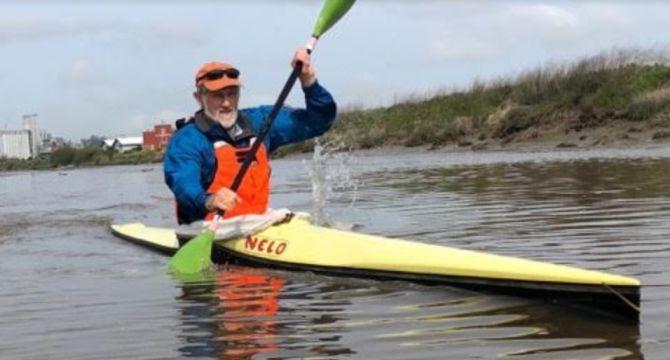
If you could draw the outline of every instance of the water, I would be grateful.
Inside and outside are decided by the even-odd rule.
[[[161,166],[132,166],[45,172],[0,174],[0,354],[1,359],[172,359],[194,357],[206,359],[278,359],[301,358],[356,359],[607,359],[666,359],[670,346],[670,240],[670,149],[652,149],[539,152],[451,153],[398,151],[359,154],[347,166],[356,188],[354,202],[351,186],[329,185],[333,190],[327,202],[328,219],[357,227],[357,231],[555,262],[639,277],[643,282],[640,326],[618,322],[579,310],[535,300],[478,293],[445,286],[430,287],[401,281],[379,281],[257,268],[222,267],[210,280],[185,287],[165,273],[167,258],[111,236],[107,224],[136,221],[164,227],[174,225],[172,198],[163,184]],[[273,162],[273,205],[307,211],[313,209],[311,181],[302,159],[284,159]]]

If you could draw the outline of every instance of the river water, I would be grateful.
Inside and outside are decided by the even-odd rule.
[[[228,267],[219,269],[210,281],[185,287],[166,273],[166,257],[111,236],[108,224],[137,221],[157,226],[174,226],[172,198],[163,183],[161,165],[148,165],[0,174],[0,359],[173,359],[195,357],[207,359],[287,359],[291,358],[366,359],[668,359],[670,343],[670,147],[645,149],[537,152],[431,152],[391,150],[324,159],[320,194],[327,196],[318,200],[321,221],[362,232],[572,265],[637,277],[643,281],[640,325],[632,324],[543,301],[480,293],[444,286],[427,286],[401,281],[381,281],[258,268]],[[320,172],[310,168],[310,159],[291,158],[273,161],[273,206],[313,211],[312,176]]]

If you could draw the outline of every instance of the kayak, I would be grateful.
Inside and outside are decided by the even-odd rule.
[[[289,221],[271,226],[255,234],[237,238],[215,241],[212,258],[215,262],[311,271],[330,274],[371,278],[406,280],[434,284],[444,284],[483,291],[522,296],[538,297],[584,305],[628,318],[639,318],[640,282],[634,278],[574,267],[418,242],[350,232],[312,225],[307,219],[295,217]],[[111,230],[114,235],[137,244],[153,248],[166,254],[173,254],[179,247],[179,239],[174,229],[145,226],[141,223],[111,225]]]

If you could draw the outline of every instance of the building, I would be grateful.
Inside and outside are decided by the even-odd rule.
[[[172,126],[169,124],[161,124],[159,125],[155,125],[153,129],[143,132],[143,149],[148,150],[158,151],[162,151],[166,148],[170,138],[174,132]]]
[[[37,114],[29,114],[27,115],[23,115],[22,119],[23,129],[30,132],[30,157],[37,158],[39,153],[39,147],[41,144],[41,140],[39,139],[40,133],[37,127]]]
[[[105,150],[109,150],[113,149],[114,143],[115,143],[115,139],[111,138],[104,139],[104,140],[101,146]]]
[[[0,131],[0,157],[7,157],[25,159],[35,159],[47,157],[54,149],[51,134],[45,130],[37,127],[37,114],[28,114],[22,116],[22,130],[10,130]]]
[[[132,150],[137,150],[142,149],[143,141],[143,137],[117,137],[112,144],[112,149],[119,152],[124,152]]]
[[[6,130],[4,131],[0,131],[0,157],[24,159],[28,159],[32,157],[31,152],[31,132],[28,130]]]
[[[143,137],[117,137],[115,138],[110,138],[104,139],[101,145],[102,149],[107,150],[112,150],[120,152],[124,152],[132,150],[138,150],[142,149],[143,143]]]

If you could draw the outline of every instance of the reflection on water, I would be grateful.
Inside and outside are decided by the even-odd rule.
[[[260,352],[276,351],[278,347],[275,335],[277,331],[276,315],[278,310],[279,294],[284,282],[280,279],[268,276],[252,269],[232,268],[218,271],[212,282],[183,285],[183,294],[179,299],[185,302],[180,317],[184,323],[184,339],[187,344],[179,349],[185,356],[213,356],[229,359],[247,358]]]
[[[305,331],[306,328],[321,326],[336,323],[337,317],[331,314],[343,311],[348,302],[340,300],[330,302],[326,305],[319,301],[309,302],[309,295],[319,288],[319,293],[334,290],[327,286],[308,289],[313,286],[302,287],[298,292],[290,283],[264,270],[235,266],[227,266],[218,270],[211,281],[182,285],[183,294],[178,298],[182,302],[180,318],[184,322],[182,338],[186,344],[179,349],[184,356],[193,357],[205,356],[223,359],[245,359],[271,352],[271,358],[291,357],[290,353],[313,356],[329,357],[352,353],[350,349],[344,347],[338,341],[341,329],[336,327],[328,331]],[[296,294],[306,301],[293,307],[280,309],[280,298],[282,303],[295,301]],[[285,284],[289,289],[287,293],[284,289]]]
[[[0,357],[11,359],[172,359],[190,357],[213,359],[317,358],[340,359],[606,359],[664,359],[670,349],[670,272],[667,265],[670,261],[670,148],[621,152],[481,153],[409,153],[358,156],[351,166],[351,179],[358,184],[354,207],[346,187],[335,187],[327,203],[329,217],[344,223],[360,224],[363,232],[561,263],[638,277],[643,281],[641,326],[620,323],[582,310],[535,300],[479,293],[443,286],[429,287],[402,281],[380,281],[257,268],[221,267],[210,280],[182,286],[165,274],[166,258],[109,235],[106,224],[135,221],[161,226],[174,225],[172,198],[163,184],[162,170],[144,171],[145,167],[118,167],[70,170],[67,177],[54,172],[18,173],[0,176],[0,271],[4,276],[0,291]],[[273,206],[311,211],[311,181],[301,160],[284,159],[273,162]]]
[[[434,288],[401,282],[379,282],[350,279],[337,279],[304,273],[282,272],[236,266],[227,266],[218,270],[211,281],[183,285],[179,303],[179,317],[182,322],[179,351],[186,357],[203,357],[223,359],[269,358],[282,359],[311,357],[320,358],[337,358],[344,357],[406,359],[418,354],[420,358],[438,358],[446,352],[467,357],[489,357],[493,348],[498,355],[516,359],[536,358],[561,359],[572,356],[587,358],[642,357],[635,340],[639,337],[639,327],[613,322],[607,318],[591,317],[546,303],[511,297],[488,296],[457,289]]]

